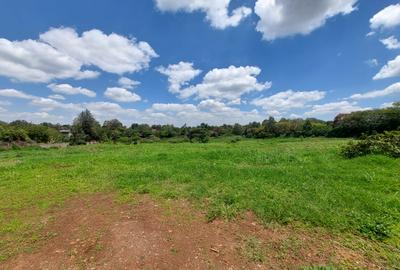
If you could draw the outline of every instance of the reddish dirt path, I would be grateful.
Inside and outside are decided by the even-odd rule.
[[[326,265],[333,262],[350,263],[361,268],[379,269],[362,256],[342,246],[328,235],[317,232],[313,232],[285,227],[265,228],[257,223],[251,213],[232,222],[218,220],[211,223],[206,223],[204,215],[194,210],[185,201],[171,201],[157,202],[146,196],[138,197],[135,204],[120,204],[115,202],[113,195],[98,194],[84,199],[75,199],[67,203],[64,208],[53,213],[55,217],[53,224],[48,226],[45,233],[50,233],[55,235],[33,254],[22,254],[0,265],[0,269],[150,269],[298,269],[303,266],[318,265]]]

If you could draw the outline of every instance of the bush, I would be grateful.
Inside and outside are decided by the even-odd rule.
[[[48,143],[50,140],[51,139],[49,129],[46,127],[38,125],[32,125],[27,129],[27,133],[30,139],[38,143]]]
[[[236,143],[242,140],[241,139],[240,137],[235,137],[231,139],[230,142],[232,143]]]
[[[161,139],[153,135],[151,135],[147,138],[143,138],[139,141],[141,142],[144,143],[153,143],[161,141],[159,140]]]
[[[168,142],[171,143],[182,143],[189,142],[189,139],[185,137],[177,137],[169,139],[168,138]]]
[[[0,130],[0,141],[7,142],[24,142],[29,140],[28,136],[25,131],[21,128],[11,127],[5,127]]]
[[[132,138],[126,137],[120,137],[118,140],[119,143],[128,144],[132,144],[133,141]]]
[[[344,157],[348,158],[352,158],[365,155],[372,154],[381,154],[396,158],[400,157],[400,131],[393,131],[391,132],[387,132],[380,134],[368,136],[361,140],[356,143],[351,141],[349,144],[342,148],[341,153]]]

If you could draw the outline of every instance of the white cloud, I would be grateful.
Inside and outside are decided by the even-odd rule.
[[[134,109],[128,109],[122,108],[119,104],[108,102],[93,102],[89,103],[85,103],[81,105],[84,108],[90,110],[99,121],[102,121],[113,118],[118,118],[125,122],[130,122],[132,123],[135,119],[140,118],[140,112]]]
[[[370,37],[375,35],[377,33],[373,31],[371,31],[367,33],[366,36],[366,37]]]
[[[325,97],[325,92],[321,91],[300,91],[286,90],[288,91],[280,92],[270,97],[260,98],[256,99],[251,102],[254,105],[261,107],[265,110],[270,112],[277,111],[284,112],[282,111],[287,111],[291,109],[302,108],[312,102],[319,101]]]
[[[395,102],[390,102],[386,103],[383,103],[381,106],[381,108],[388,108],[393,107],[393,103]]]
[[[62,103],[58,101],[51,99],[52,98],[35,97],[31,102],[32,105],[40,107],[43,111],[50,111],[56,109],[61,109],[73,111],[78,111],[82,110],[82,108],[79,104],[69,103]]]
[[[214,125],[229,124],[239,123],[244,124],[253,121],[261,121],[265,115],[261,115],[257,110],[247,111],[243,111],[237,108],[233,108],[228,106],[221,101],[208,99],[210,100],[203,100],[196,106],[192,104],[165,104],[161,103],[153,104],[151,108],[140,113],[141,120],[150,123],[166,123],[178,125],[188,124],[189,125],[197,125],[201,123],[206,123]]]
[[[201,11],[206,13],[206,18],[211,24],[215,28],[220,29],[224,29],[228,27],[236,27],[241,21],[252,13],[252,11],[250,8],[242,6],[235,9],[230,14],[229,7],[231,0],[164,0],[156,0],[156,4],[158,8],[162,11],[169,11],[173,12],[182,11],[188,12]]]
[[[256,29],[263,34],[263,38],[266,40],[273,40],[279,38],[300,34],[305,35],[324,25],[328,19],[340,14],[345,15],[350,13],[355,10],[355,5],[358,0],[326,0],[322,1],[308,0],[295,1],[291,0],[257,0],[255,7],[255,12],[260,18]]]
[[[68,121],[65,121],[64,117],[59,115],[52,115],[47,112],[12,112],[14,113],[6,112],[1,112],[0,110],[0,118],[5,121],[10,122],[16,120],[25,120],[29,122],[36,123],[48,122],[57,123],[63,121],[68,123]]]
[[[8,110],[2,107],[0,107],[0,114],[2,112],[6,112]]]
[[[243,103],[244,103],[245,105],[246,101],[242,101],[241,98],[237,98],[237,99],[232,100],[228,102],[228,105],[239,105]]]
[[[388,63],[384,66],[381,69],[373,78],[375,80],[385,79],[388,78],[400,76],[400,55],[395,58],[395,59],[388,61]]]
[[[400,42],[394,36],[390,36],[390,37],[383,39],[380,40],[381,43],[388,49],[399,49],[400,47]]]
[[[61,52],[76,59],[85,65],[94,65],[105,71],[112,73],[121,74],[128,72],[135,72],[147,68],[151,59],[158,56],[152,48],[147,42],[138,42],[134,39],[129,39],[123,36],[113,33],[109,35],[104,34],[102,31],[95,29],[89,31],[83,32],[81,36],[72,28],[54,28],[40,35],[40,40],[49,44]]]
[[[0,41],[0,75],[8,77],[18,81],[29,82],[47,82],[53,79],[78,78],[80,79],[97,77],[98,73],[86,70],[82,71],[80,61],[62,53],[47,44],[33,40],[14,41],[14,42],[1,38]]]
[[[377,59],[373,58],[373,59],[366,60],[365,62],[368,66],[373,67],[375,67],[379,65],[379,63]]]
[[[147,68],[152,58],[158,56],[147,42],[138,42],[134,39],[129,39],[123,36],[116,34],[107,35],[96,29],[84,32],[80,37],[72,28],[55,28],[41,34],[39,40],[33,40],[11,41],[0,37],[0,75],[5,76],[17,81],[28,82],[49,82],[55,79],[62,79],[73,78],[78,80],[98,77],[101,73],[91,70],[84,70],[83,67],[94,66],[108,72],[120,74],[128,72],[135,72]]]
[[[140,96],[135,93],[129,91],[123,88],[115,87],[110,87],[112,88],[107,88],[104,94],[107,97],[115,101],[122,102],[136,102],[141,100]]]
[[[0,96],[13,98],[28,99],[32,99],[35,97],[31,95],[30,95],[18,90],[12,89],[0,89]]]
[[[231,66],[227,68],[215,69],[210,71],[204,76],[203,81],[199,84],[180,89],[178,92],[180,98],[188,98],[192,96],[195,96],[200,99],[206,99],[211,98],[228,100],[229,101],[236,100],[245,94],[255,91],[262,91],[270,88],[272,84],[269,82],[262,83],[258,82],[257,77],[261,71],[258,67],[251,66],[239,67]]]
[[[126,89],[132,89],[136,87],[141,84],[139,81],[132,80],[126,77],[120,77],[118,81],[119,86]]]
[[[189,111],[197,111],[197,109],[195,105],[191,104],[185,104],[167,103],[154,103],[151,108],[152,109],[156,111],[168,111],[172,112]]]
[[[308,112],[305,113],[304,116],[309,117],[321,117],[328,116],[333,117],[341,113],[349,113],[355,111],[365,110],[370,108],[363,108],[358,106],[356,102],[342,101],[338,102],[333,102],[320,105],[316,105],[312,106],[312,110]]]
[[[90,97],[95,97],[96,95],[96,93],[95,92],[85,88],[79,87],[74,87],[68,84],[51,84],[47,86],[54,92],[63,94],[68,95],[76,95],[81,94]]]
[[[52,99],[61,100],[65,100],[65,97],[61,95],[57,94],[53,94],[55,95],[49,95],[48,98]]]
[[[216,100],[210,99],[206,99],[208,100],[204,100],[199,103],[198,108],[202,109],[203,110],[208,110],[212,112],[231,112],[237,110],[237,109],[228,106],[224,103]]]
[[[396,5],[391,5],[387,7],[380,11],[376,14],[370,19],[370,25],[371,29],[375,30],[392,28],[397,26],[400,25],[400,4],[394,4]]]
[[[395,83],[382,90],[376,90],[360,94],[360,93],[352,95],[352,96],[349,98],[358,100],[363,99],[368,99],[373,98],[382,97],[394,94],[396,94],[400,93],[400,83]]]
[[[169,84],[169,91],[172,93],[179,93],[180,89],[197,76],[201,73],[201,70],[193,68],[193,63],[186,62],[182,62],[182,61],[177,64],[172,64],[167,67],[159,66],[156,70],[162,74],[167,76]]]

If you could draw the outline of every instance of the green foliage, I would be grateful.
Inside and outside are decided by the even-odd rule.
[[[168,142],[171,143],[182,143],[189,142],[189,139],[186,137],[176,137],[168,139]]]
[[[33,125],[28,128],[27,134],[29,137],[31,139],[37,142],[38,143],[48,143],[51,139],[51,135],[48,127],[37,125]]]
[[[62,140],[62,136],[55,128],[47,126],[42,124],[38,125],[26,122],[21,120],[11,122],[10,124],[4,124],[0,125],[0,142],[9,142],[7,143],[16,142],[14,143],[32,141],[39,143],[58,142]]]
[[[29,138],[26,132],[23,128],[11,126],[7,126],[9,127],[2,127],[0,130],[0,141],[7,142],[24,142],[29,140]]]
[[[400,131],[393,131],[391,132],[385,132],[382,134],[372,135],[365,138],[355,143],[352,140],[347,146],[343,147],[341,152],[344,157],[351,158],[372,154],[381,154],[396,158],[400,158]]]
[[[394,106],[390,108],[370,110],[354,112],[349,114],[339,114],[335,119],[333,123],[333,129],[330,133],[331,136],[336,137],[358,137],[364,134],[370,135],[376,133],[382,133],[385,131],[391,131],[398,130],[400,126],[400,106]]]
[[[360,232],[371,239],[375,240],[379,240],[381,241],[386,239],[390,236],[391,232],[391,231],[388,224],[383,221],[372,221],[366,220],[360,225],[359,230]]]
[[[115,119],[107,121],[105,121],[102,127],[102,130],[103,140],[106,139],[110,140],[115,143],[115,142],[120,141],[120,142],[125,141],[126,143],[127,139],[126,139],[127,137],[129,141],[129,136],[124,136],[125,127],[123,125],[119,120]],[[121,138],[124,137],[124,139]]]
[[[151,135],[149,136],[141,139],[140,142],[145,143],[153,143],[161,141],[159,140],[161,139],[153,135]]]
[[[208,131],[205,127],[202,127],[198,128],[191,128],[187,135],[190,141],[191,142],[192,142],[196,141],[201,143],[205,143],[209,142],[209,135]]]
[[[96,141],[101,138],[101,129],[100,125],[93,116],[90,111],[86,109],[86,110],[80,113],[77,118],[74,119],[72,127],[72,131],[71,144],[83,144],[83,142]]]

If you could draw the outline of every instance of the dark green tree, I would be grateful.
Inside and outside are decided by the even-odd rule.
[[[90,111],[86,109],[87,110],[83,111],[74,119],[71,132],[72,132],[71,143],[76,144],[83,144],[90,141],[99,141],[101,134],[101,129],[100,125],[96,120]]]

